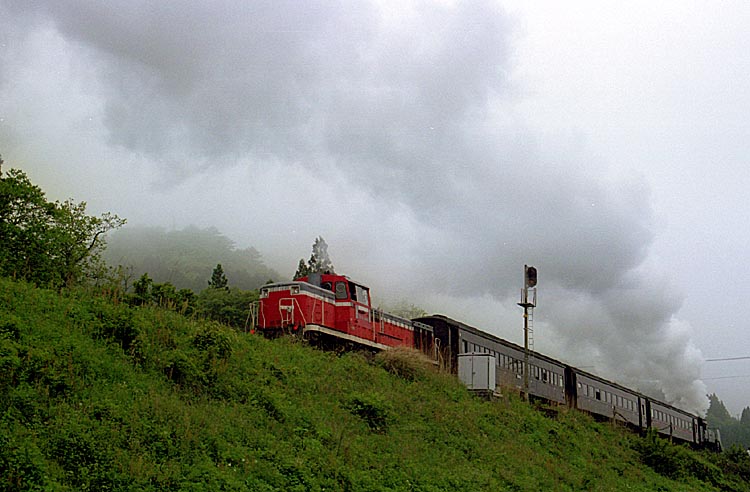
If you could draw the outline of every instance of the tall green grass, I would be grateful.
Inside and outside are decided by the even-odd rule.
[[[652,465],[674,448],[654,438],[653,445],[616,426],[596,423],[583,414],[559,408],[553,418],[508,393],[500,401],[485,401],[472,397],[452,376],[436,372],[407,357],[370,359],[355,352],[341,355],[312,349],[301,341],[289,338],[271,341],[233,331],[217,323],[194,320],[157,308],[133,308],[82,292],[58,294],[0,278],[0,490],[171,490],[345,491],[610,490],[748,490],[748,486],[707,456],[680,449],[675,474]]]

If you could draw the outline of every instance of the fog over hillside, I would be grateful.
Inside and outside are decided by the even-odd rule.
[[[676,5],[589,3],[562,8],[543,2],[538,8],[509,1],[305,2],[193,2],[169,3],[0,0],[0,150],[9,165],[23,168],[55,198],[86,199],[93,211],[112,210],[138,226],[216,228],[241,248],[255,247],[265,264],[288,277],[318,235],[324,236],[337,269],[372,286],[375,294],[390,302],[402,298],[517,341],[521,340],[518,300],[523,264],[534,264],[540,271],[536,348],[694,410],[705,410],[707,386],[701,379],[704,355],[729,356],[748,344],[747,334],[732,325],[746,309],[739,296],[749,286],[742,256],[747,173],[746,130],[738,125],[749,106],[746,96],[730,97],[746,78],[748,5],[733,1],[708,11]],[[723,391],[736,408],[750,397],[740,380]],[[708,292],[726,291],[723,307],[713,307]],[[718,257],[734,265],[729,280]],[[725,366],[718,376],[737,374]]]

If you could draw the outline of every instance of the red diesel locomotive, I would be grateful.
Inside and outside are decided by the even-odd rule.
[[[269,284],[261,288],[257,319],[257,329],[270,337],[286,333],[299,333],[309,339],[319,341],[331,340],[340,343],[344,341],[352,345],[375,350],[380,350],[399,346],[414,347],[428,351],[432,346],[432,332],[429,326],[414,323],[410,320],[386,313],[378,309],[373,308],[369,288],[342,275],[332,274],[311,274],[291,282]]]

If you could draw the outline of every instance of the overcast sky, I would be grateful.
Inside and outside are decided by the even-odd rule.
[[[535,316],[535,348],[694,410],[705,410],[707,392],[717,392],[734,415],[750,404],[750,361],[703,362],[712,358],[750,356],[747,295],[750,281],[746,264],[750,135],[745,119],[750,112],[750,5],[746,2],[672,2],[374,1],[368,2],[230,1],[197,2],[0,0],[0,151],[9,167],[21,168],[54,199],[86,200],[92,213],[112,211],[136,225],[215,226],[242,247],[255,246],[271,266],[291,276],[299,258],[308,256],[315,236],[324,235],[337,270],[371,286],[375,300],[404,299],[521,343],[522,313],[517,306],[524,262],[539,268],[539,301]]]

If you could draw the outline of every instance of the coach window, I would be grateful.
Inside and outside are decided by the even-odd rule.
[[[335,287],[335,296],[337,300],[344,300],[348,298],[348,296],[345,282],[341,281],[340,282],[336,282]]]

